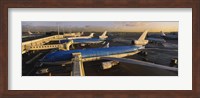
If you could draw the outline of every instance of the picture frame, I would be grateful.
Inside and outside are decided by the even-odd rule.
[[[199,26],[199,22],[200,1],[198,0],[154,0],[149,1],[145,0],[120,0],[116,1],[112,0],[76,0],[72,1],[52,0],[30,0],[26,1],[22,0],[1,0],[0,4],[1,8],[1,19],[0,17],[1,22],[0,31],[1,29],[0,35],[1,33],[0,40],[1,45],[0,48],[0,58],[1,56],[0,63],[0,98],[19,98],[28,97],[35,98],[40,97],[49,98],[75,97],[75,98],[79,97],[94,98],[108,98],[106,97],[113,98],[151,98],[200,98],[200,72],[199,61],[200,57],[199,50],[199,40],[200,42],[199,33],[200,31]],[[8,24],[9,26],[8,19],[8,8],[192,8],[192,59],[192,90],[175,90],[177,91],[171,90],[133,90],[83,90],[85,91],[77,90],[46,90],[42,91],[38,90],[8,90],[8,59],[9,52],[8,54],[9,49],[8,44],[9,40],[8,39]]]

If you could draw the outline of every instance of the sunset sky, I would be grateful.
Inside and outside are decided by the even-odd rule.
[[[139,21],[73,21],[67,22],[69,21],[63,22],[59,22],[53,21],[49,22],[45,21],[23,21],[22,24],[22,30],[23,32],[27,32],[29,30],[32,32],[38,32],[57,31],[58,26],[60,27],[60,31],[69,32],[82,32],[80,31],[89,32],[102,32],[106,30],[109,32],[143,32],[143,31],[148,29],[151,32],[157,32],[162,31],[167,32],[178,31],[178,22],[176,21],[169,22],[171,21],[165,22],[149,22],[143,21],[145,22]]]

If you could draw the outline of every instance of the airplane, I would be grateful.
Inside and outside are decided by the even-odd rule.
[[[145,50],[145,46],[148,42],[148,40],[145,40],[146,34],[147,36],[148,31],[145,31],[140,37],[138,40],[134,40],[134,45],[128,46],[116,46],[105,48],[97,48],[83,49],[71,50],[65,51],[61,50],[52,52],[48,54],[41,59],[39,61],[43,64],[48,64],[52,65],[62,64],[60,65],[67,64],[71,64],[72,62],[74,52],[75,53],[81,53],[83,62],[99,60],[101,59],[108,60],[123,62],[140,65],[151,67],[154,67],[163,69],[173,71],[178,71],[178,68],[165,66],[163,65],[153,63],[132,59],[122,58],[124,57],[133,55],[139,53],[144,50]]]
[[[94,33],[92,33],[88,36],[84,36],[76,37],[71,37],[67,38],[68,40],[79,39],[88,39],[93,37]]]
[[[109,36],[106,36],[107,31],[105,31],[101,36],[100,34],[99,38],[87,38],[89,39],[79,37],[79,39],[71,39],[73,40],[73,44],[96,44],[104,42],[108,37]],[[67,40],[63,39],[65,40],[59,40],[60,45],[61,44],[66,43],[70,41],[69,39]]]
[[[28,31],[28,34],[30,34],[26,36],[22,36],[22,38],[35,37],[37,37],[44,36],[38,32],[36,33],[38,34],[34,34],[30,31]]]
[[[73,39],[73,44],[81,44],[79,43],[84,44],[89,44],[96,43],[100,43],[105,41],[105,39],[93,38],[89,38],[91,39]],[[71,40],[60,40],[59,43],[61,44],[69,42]]]
[[[166,40],[159,38],[147,38],[147,41],[148,39],[150,43],[155,43],[162,44],[166,42]]]
[[[165,38],[163,39],[174,40],[178,40],[178,34],[165,34],[165,33],[161,31],[162,35],[161,33],[161,37]]]

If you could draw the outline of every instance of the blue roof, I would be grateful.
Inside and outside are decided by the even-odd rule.
[[[44,62],[49,62],[64,61],[71,60],[73,58],[72,53],[76,53],[80,52],[81,53],[83,58],[92,57],[101,56],[105,56],[114,54],[118,54],[123,53],[135,51],[139,49],[144,48],[143,46],[114,46],[116,47],[102,48],[96,48],[84,49],[72,50],[66,51],[62,50],[56,51],[52,53],[47,54],[41,61]]]

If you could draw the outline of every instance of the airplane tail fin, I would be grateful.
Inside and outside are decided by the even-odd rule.
[[[166,35],[162,30],[161,32],[161,36],[166,36]]]
[[[108,43],[103,47],[105,48],[109,48],[109,43]]]
[[[140,36],[138,40],[134,40],[133,44],[136,45],[146,45],[148,42],[148,40],[145,40],[145,39],[147,35],[148,31],[146,31],[148,30],[144,31],[142,35]]]
[[[93,37],[94,33],[92,33],[88,36],[90,37]]]
[[[83,33],[85,32],[81,32],[81,35],[85,34]]]
[[[105,32],[100,36],[106,36],[107,31],[103,31]]]
[[[28,31],[28,32],[30,35],[33,34],[32,32]]]
[[[101,39],[105,39],[109,36],[106,36],[107,32],[108,31],[104,31],[104,33],[100,36],[98,37]]]
[[[148,31],[147,30],[143,32],[143,33],[138,40],[145,40],[145,39],[147,35]]]

